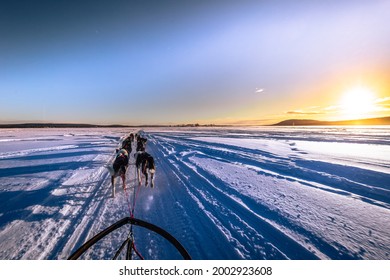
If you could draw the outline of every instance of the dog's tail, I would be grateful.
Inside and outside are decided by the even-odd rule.
[[[105,166],[109,171],[110,175],[113,176],[115,175],[115,172],[112,166],[113,165],[106,164]]]

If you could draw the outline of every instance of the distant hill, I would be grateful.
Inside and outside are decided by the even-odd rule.
[[[390,116],[388,117],[377,118],[361,119],[355,120],[333,121],[323,121],[304,119],[292,119],[286,120],[272,125],[275,126],[323,126],[346,125],[390,125]]]

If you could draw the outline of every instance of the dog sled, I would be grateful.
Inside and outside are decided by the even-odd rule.
[[[133,260],[133,255],[138,257],[139,259],[143,260],[144,258],[140,252],[136,248],[134,239],[133,230],[133,226],[137,226],[142,227],[159,235],[172,244],[180,254],[184,260],[190,260],[191,257],[182,244],[174,237],[169,233],[163,229],[155,225],[145,221],[131,217],[127,217],[118,221],[97,234],[81,246],[73,253],[69,256],[68,260],[77,260],[96,243],[111,233],[117,230],[126,225],[130,224],[130,229],[129,233],[127,237],[122,243],[115,253],[112,258],[113,260],[117,259],[121,254],[125,254],[125,260]]]

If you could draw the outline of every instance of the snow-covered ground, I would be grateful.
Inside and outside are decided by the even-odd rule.
[[[229,127],[225,128],[149,128],[144,131],[148,139],[147,151],[154,156],[157,167],[155,188],[138,187],[135,181],[135,168],[133,155],[127,174],[127,192],[123,191],[118,181],[116,198],[111,198],[110,179],[106,165],[112,162],[116,149],[129,133],[137,130],[120,128],[72,129],[0,129],[0,259],[65,259],[88,239],[115,222],[127,216],[135,202],[135,217],[152,223],[166,230],[180,241],[194,259],[210,260],[215,259],[390,259],[390,127],[311,127],[301,128],[261,127],[249,128]],[[146,259],[181,259],[172,245],[154,233],[135,226],[134,233],[136,247]],[[83,259],[110,259],[128,235],[130,227],[123,227],[103,239],[84,255]]]

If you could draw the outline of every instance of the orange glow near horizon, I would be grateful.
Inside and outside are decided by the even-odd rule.
[[[371,114],[375,112],[375,101],[377,97],[375,92],[368,88],[361,86],[356,87],[352,88],[345,92],[341,98],[340,103],[340,113],[343,118],[348,119],[355,119],[366,118],[371,116]]]

